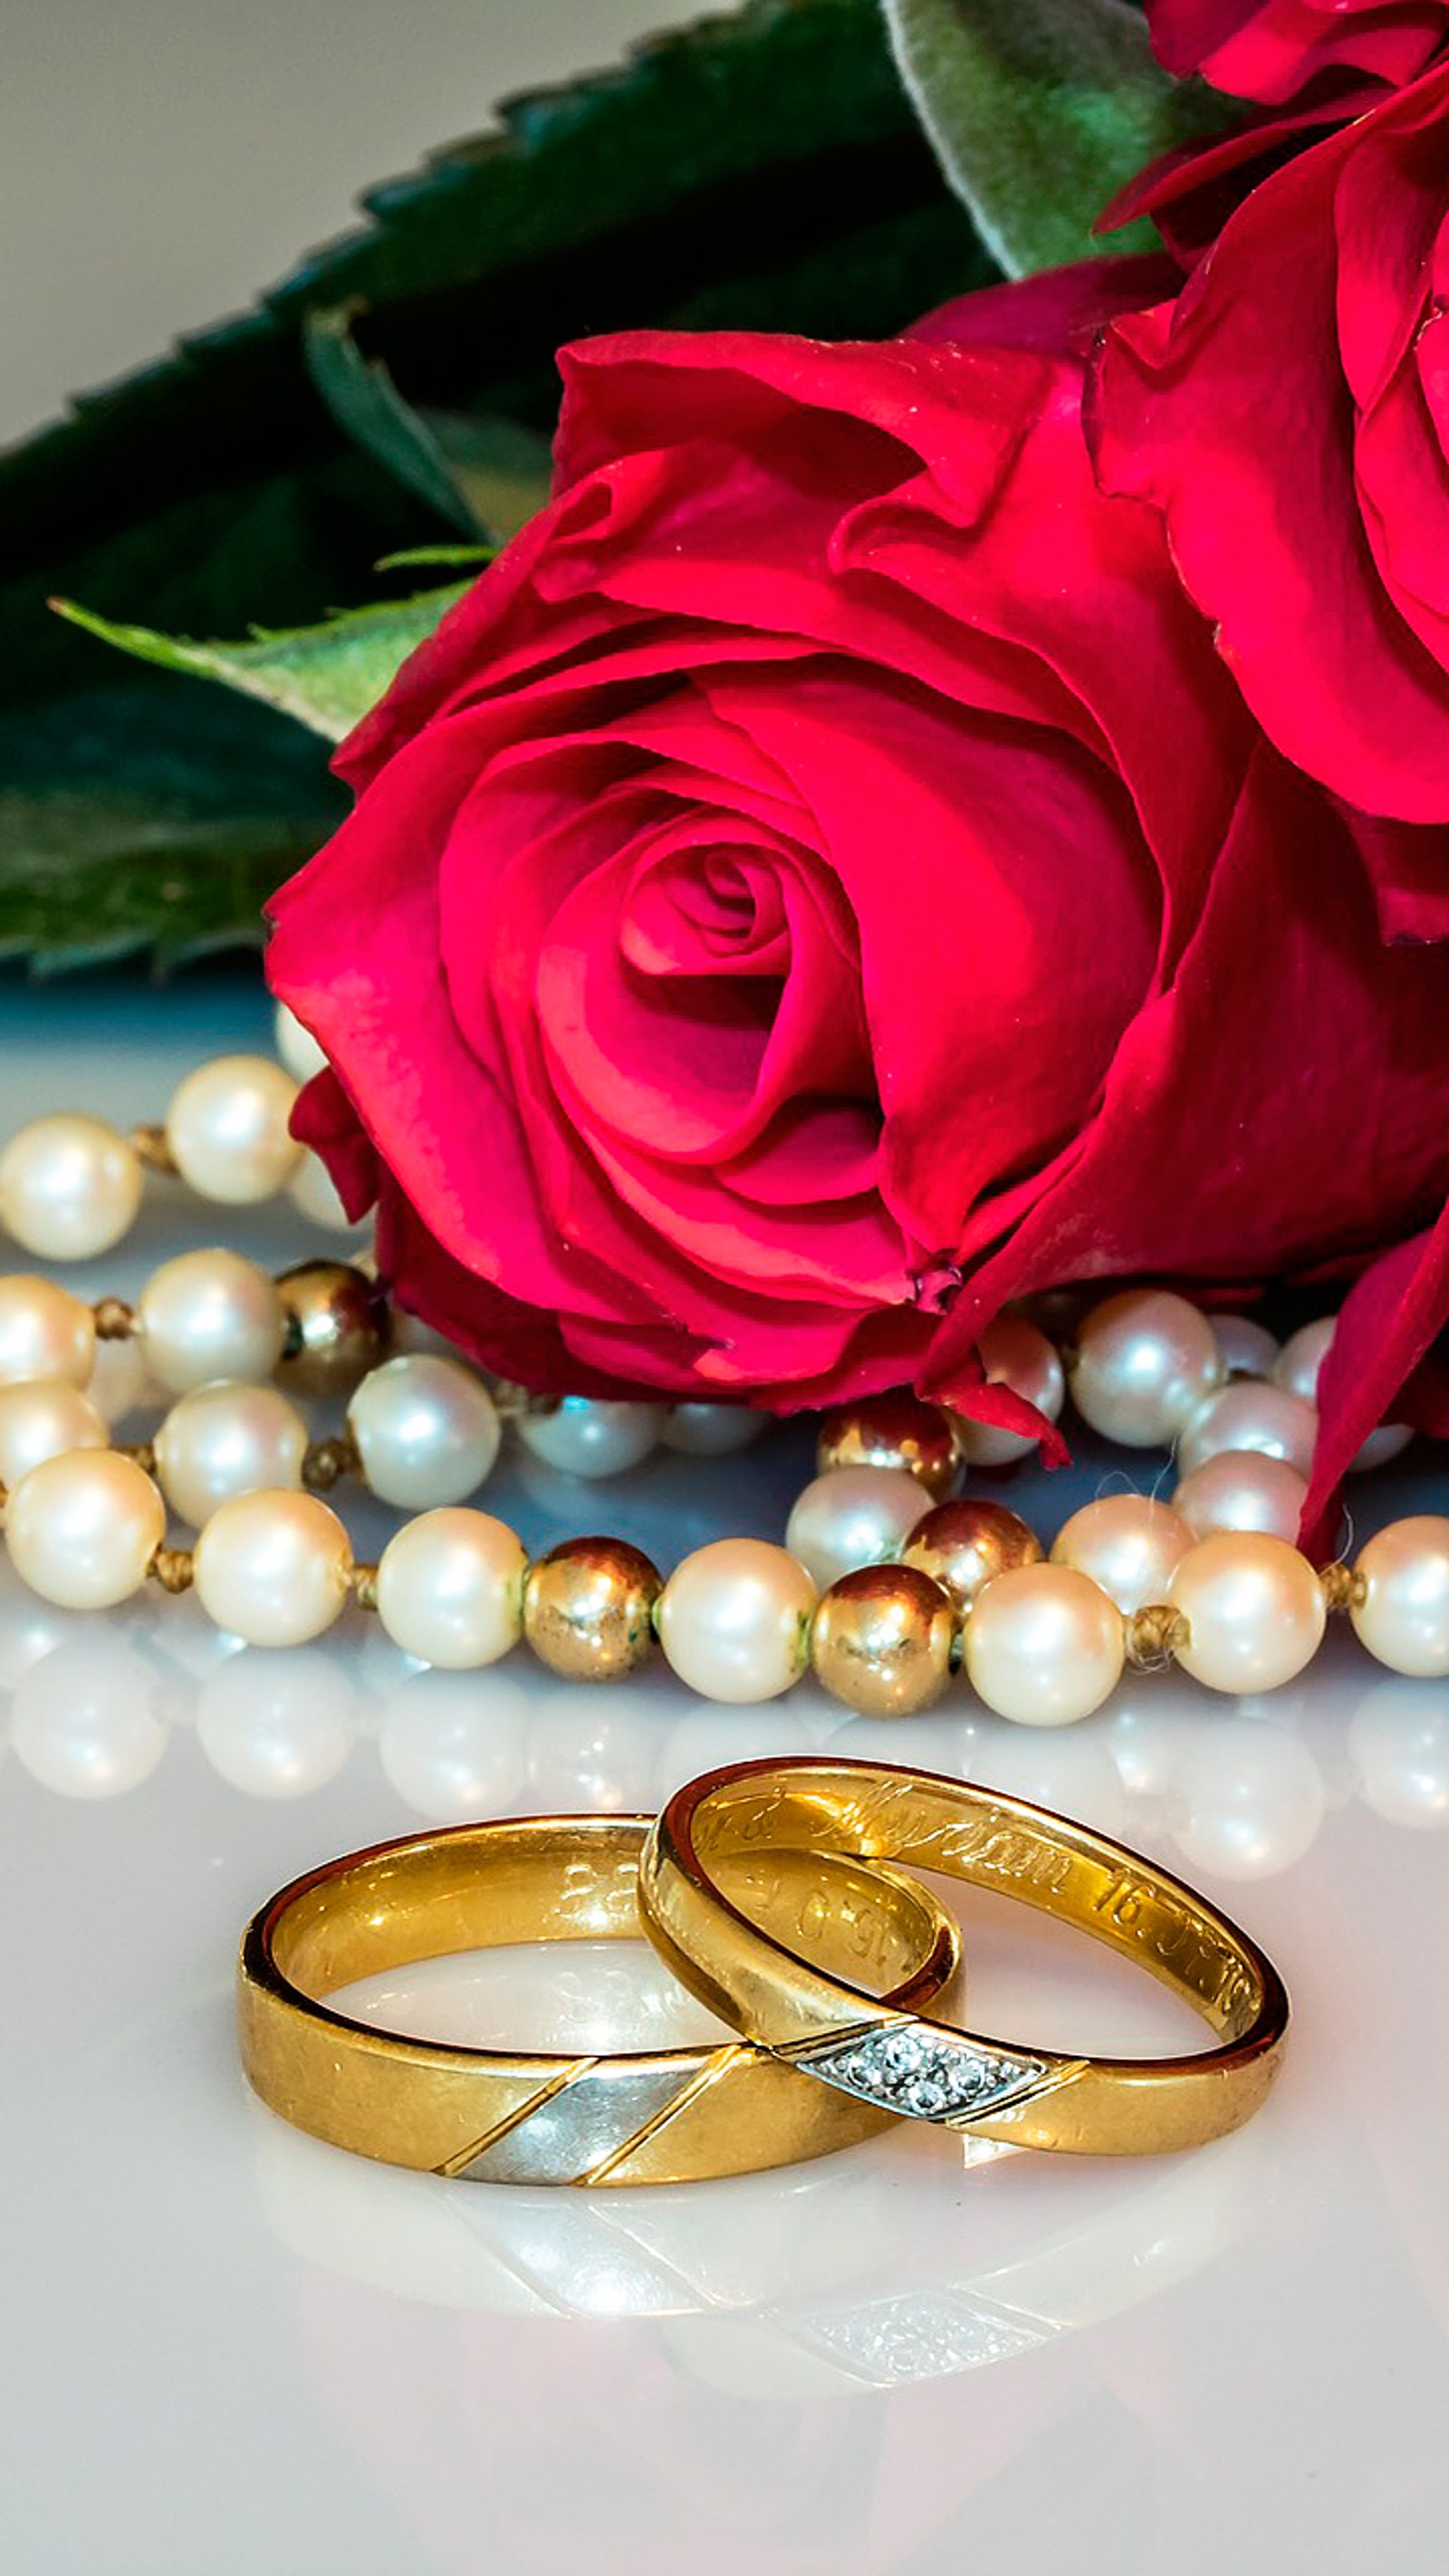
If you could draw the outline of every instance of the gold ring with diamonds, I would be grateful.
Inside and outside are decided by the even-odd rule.
[[[403,1839],[329,1863],[283,1888],[255,1917],[243,1937],[238,1974],[239,2037],[244,2070],[263,2102],[312,2135],[379,2160],[471,2180],[587,2184],[652,2184],[749,2171],[824,2154],[889,2127],[889,2111],[822,2086],[739,2040],[635,2054],[573,2055],[472,2048],[410,2038],[346,2016],[323,1999],[338,1988],[409,1961],[509,1943],[640,1936],[636,1874],[649,1820],[598,1816],[493,1822]],[[908,1876],[839,1856],[771,1850],[760,1839],[724,1874],[739,1916],[798,1946],[828,1975],[850,1975],[907,2014],[949,1991],[959,1971],[959,1933],[931,1895]]]
[[[1237,1927],[1181,1882],[1120,1844],[1025,1802],[937,1775],[853,1761],[780,1760],[740,1763],[696,1780],[671,1799],[650,1835],[640,1867],[641,1910],[652,1939],[681,1980],[723,2019],[791,2065],[860,2101],[998,2141],[1075,2152],[1148,2153],[1188,2147],[1240,2126],[1262,2102],[1279,2064],[1288,2020],[1287,1996],[1273,1965]],[[750,1850],[791,1844],[808,1852],[920,1866],[1018,1899],[1080,1928],[1167,1984],[1208,2022],[1219,2044],[1195,2055],[1150,2060],[1074,2057],[952,2029],[871,1996],[856,1978],[827,1970],[778,1929],[750,1920],[731,1898],[727,1875]]]

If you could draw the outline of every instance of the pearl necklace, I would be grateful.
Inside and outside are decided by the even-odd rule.
[[[273,1279],[234,1251],[184,1253],[153,1272],[134,1307],[112,1296],[87,1304],[47,1278],[0,1277],[0,1492],[12,1564],[35,1593],[66,1608],[110,1608],[153,1580],[170,1593],[193,1588],[216,1625],[256,1646],[295,1646],[325,1633],[350,1599],[371,1611],[402,1650],[449,1670],[486,1666],[524,1639],[551,1670],[579,1680],[634,1672],[658,1645],[676,1673],[706,1698],[743,1704],[775,1697],[811,1669],[831,1694],[859,1712],[893,1716],[929,1708],[960,1669],[985,1705],[1024,1724],[1067,1724],[1103,1704],[1125,1668],[1176,1664],[1217,1691],[1266,1691],[1295,1678],[1319,1647],[1330,1611],[1345,1611],[1370,1654],[1403,1674],[1449,1674],[1449,1519],[1427,1515],[1391,1524],[1346,1565],[1316,1569],[1293,1545],[1317,1423],[1312,1399],[1334,1321],[1311,1323],[1282,1348],[1251,1318],[1212,1318],[1166,1290],[1122,1291],[1084,1315],[1065,1354],[1026,1316],[1006,1316],[981,1337],[982,1367],[1056,1420],[1068,1388],[1090,1426],[1127,1447],[1174,1447],[1181,1476],[1171,1501],[1109,1494],[1072,1516],[1047,1558],[1025,1522],[995,1501],[950,1498],[963,1466],[1004,1466],[1036,1444],[900,1394],[838,1407],[821,1422],[816,1477],[793,1504],[782,1546],[740,1537],[697,1548],[665,1581],[642,1551],[614,1538],[575,1538],[532,1564],[514,1531],[466,1502],[492,1471],[506,1424],[548,1465],[589,1478],[621,1472],[657,1444],[718,1457],[757,1435],[765,1419],[742,1406],[538,1398],[480,1376],[442,1348],[389,1355],[395,1325],[384,1292],[357,1263],[307,1261]],[[199,1068],[178,1087],[162,1127],[119,1132],[73,1113],[31,1122],[0,1154],[0,1216],[24,1248],[45,1257],[92,1257],[117,1243],[137,1214],[147,1169],[172,1171],[214,1202],[240,1206],[284,1190],[314,1219],[340,1216],[286,1130],[298,1082],[316,1068],[305,1033],[278,1015],[283,1063],[233,1056]],[[372,1565],[356,1563],[344,1525],[320,1495],[351,1473],[380,1500],[414,1512]],[[273,1372],[304,1394],[351,1388],[343,1434],[315,1440]],[[143,1400],[148,1379],[176,1398],[150,1441],[112,1448],[109,1428]],[[1390,1424],[1364,1445],[1359,1467],[1395,1454],[1410,1434]],[[168,1545],[168,1510],[199,1531],[193,1547]]]

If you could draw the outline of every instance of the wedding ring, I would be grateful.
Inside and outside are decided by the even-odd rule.
[[[577,2055],[474,2048],[410,2038],[350,2017],[323,2000],[341,1986],[422,1958],[517,1943],[640,1936],[636,1875],[649,1820],[598,1816],[493,1822],[407,1838],[337,1860],[285,1886],[254,1918],[243,1938],[238,1970],[239,2039],[244,2072],[263,2101],[300,2129],[366,2156],[455,2178],[535,2184],[652,2184],[744,2172],[822,2155],[889,2127],[888,2110],[823,2088],[767,2053],[735,2040],[633,2054]],[[908,1876],[842,1856],[771,1848],[760,1836],[722,1874],[738,1919],[792,1943],[828,1978],[859,1977],[892,2007],[908,2014],[950,1990],[959,1970],[959,1933],[932,1896]]]
[[[1122,1845],[1023,1801],[932,1774],[852,1761],[779,1760],[741,1763],[701,1777],[672,1798],[650,1834],[640,1866],[640,1907],[652,1939],[679,1978],[723,2019],[791,2065],[861,2101],[1001,2142],[1076,2152],[1149,2153],[1188,2147],[1239,2127],[1260,2105],[1279,2066],[1288,2018],[1287,1996],[1272,1964],[1238,1928],[1180,1881]],[[726,1876],[752,1848],[781,1846],[922,1867],[1013,1897],[1076,1926],[1155,1975],[1207,2020],[1220,2044],[1199,2054],[1147,2060],[1064,2055],[948,2028],[872,1997],[854,1977],[828,1971],[779,1930],[751,1920],[732,1900]]]

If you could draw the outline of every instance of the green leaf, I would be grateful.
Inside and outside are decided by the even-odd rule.
[[[455,478],[445,452],[422,418],[402,400],[385,365],[364,355],[352,331],[358,307],[349,305],[305,317],[304,348],[313,383],[344,432],[416,493],[438,515],[471,533],[487,533]]]
[[[432,411],[419,416],[445,459],[454,484],[472,513],[473,523],[490,537],[506,543],[548,502],[553,464],[548,439],[506,418]]]
[[[879,334],[992,273],[965,217],[946,191],[895,75],[874,0],[755,0],[738,14],[656,39],[616,68],[509,104],[497,130],[437,153],[420,171],[370,192],[365,226],[310,257],[250,314],[194,336],[142,373],[79,399],[72,413],[0,460],[0,663],[8,697],[38,698],[92,683],[76,642],[43,613],[51,592],[84,599],[99,615],[200,635],[315,622],[329,605],[361,605],[377,557],[444,535],[442,490],[426,503],[371,451],[353,449],[311,381],[304,347],[310,319],[360,303],[367,360],[385,369],[447,448],[450,422],[478,415],[546,435],[557,410],[556,346],[570,336],[637,326],[737,325],[839,336]]]
[[[530,432],[530,459],[556,415],[556,346],[580,334],[639,326],[768,328],[830,336],[875,336],[995,273],[967,218],[946,189],[893,69],[876,0],[753,0],[736,14],[652,40],[622,65],[506,106],[495,130],[436,154],[421,170],[370,192],[364,225],[308,259],[249,314],[193,336],[146,371],[81,399],[70,414],[0,461],[0,704],[40,715],[62,770],[67,722],[83,727],[97,681],[91,642],[45,611],[53,593],[84,601],[93,618],[194,637],[314,626],[330,608],[366,605],[379,558],[428,547],[480,519],[501,519],[497,456],[479,444],[499,422]],[[351,304],[360,356],[407,393],[398,409],[423,424],[452,485],[421,496],[396,450],[339,424],[308,372],[308,323]],[[187,684],[162,679],[134,715],[165,730],[164,692]],[[213,784],[245,822],[247,780],[221,770]],[[94,893],[76,869],[76,938],[87,939]],[[53,931],[65,906],[63,869],[52,859],[47,921]],[[17,732],[0,727],[0,787]],[[211,895],[198,907],[218,936]]]
[[[365,356],[354,333],[360,308],[352,304],[306,319],[304,341],[312,379],[344,431],[446,518],[493,541],[507,541],[542,507],[549,495],[551,459],[548,441],[511,420],[416,411],[404,401],[382,361]]]
[[[348,802],[308,737],[266,710],[167,678],[96,690],[57,709],[0,714],[0,964],[24,963],[43,974],[149,958],[158,973],[219,949],[261,945],[263,901],[338,824]]]
[[[339,614],[319,626],[278,633],[263,630],[244,642],[193,642],[138,625],[107,621],[78,604],[58,599],[51,605],[76,627],[137,658],[173,672],[217,682],[259,700],[332,742],[341,741],[382,696],[401,664],[467,590],[466,583]]]
[[[1159,152],[1225,125],[1240,109],[1198,84],[1173,81],[1151,57],[1145,18],[1123,0],[883,0],[891,42],[905,86],[954,190],[969,210],[981,237],[1007,274],[1017,275],[1082,259],[1100,247],[1092,238],[1093,222],[1120,187]],[[1123,228],[1112,240],[1115,251],[1154,247],[1155,237],[1146,223]]]
[[[428,567],[469,566],[480,568],[495,558],[497,548],[482,544],[437,544],[407,549],[382,557],[374,568],[380,572]]]

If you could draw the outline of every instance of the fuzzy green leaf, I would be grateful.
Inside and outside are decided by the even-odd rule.
[[[51,605],[75,626],[136,658],[177,673],[215,681],[264,703],[330,741],[340,742],[382,696],[403,661],[435,628],[448,608],[465,595],[466,583],[342,613],[315,627],[277,633],[262,631],[243,642],[193,642],[138,625],[109,621],[74,603],[58,599]]]
[[[1199,84],[1174,81],[1152,59],[1144,16],[1122,0],[883,0],[891,41],[903,81],[948,178],[1002,269],[1013,276],[1085,258],[1101,246],[1092,239],[1092,224],[1114,194],[1149,160],[1172,146],[1218,128],[1240,111]],[[1156,236],[1145,223],[1114,235],[1114,251],[1152,247]]]

